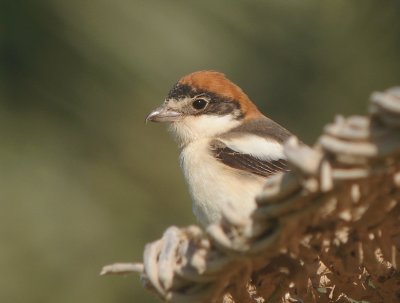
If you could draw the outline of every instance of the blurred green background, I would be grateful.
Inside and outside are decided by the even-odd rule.
[[[162,102],[169,89],[181,76],[196,70],[211,69],[222,71],[244,89],[263,111],[309,143],[315,141],[323,125],[339,113],[345,114],[366,113],[366,99],[372,91],[400,84],[400,1],[345,0],[201,1],[69,0],[0,0],[0,203],[0,302],[158,302],[142,288],[137,276],[98,277],[100,267],[111,262],[141,260],[144,243],[157,239],[167,226],[193,224],[190,201],[178,163],[178,150],[162,125],[143,124],[147,113]]]

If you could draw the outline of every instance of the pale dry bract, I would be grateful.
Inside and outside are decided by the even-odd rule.
[[[258,207],[251,217],[245,219],[233,209],[226,209],[222,224],[209,226],[205,231],[196,226],[181,228],[171,227],[166,230],[162,238],[146,246],[143,264],[117,264],[104,268],[103,274],[115,273],[140,272],[144,286],[156,293],[163,301],[174,302],[400,302],[400,204],[400,88],[393,88],[383,92],[372,93],[368,117],[356,116],[345,118],[338,116],[333,123],[327,125],[314,148],[307,147],[292,137],[285,145],[285,152],[292,169],[289,173],[277,175],[268,180],[263,191],[257,198]]]

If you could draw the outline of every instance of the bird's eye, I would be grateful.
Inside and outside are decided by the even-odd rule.
[[[194,100],[192,104],[193,108],[197,109],[195,110],[200,110],[205,108],[209,102],[204,99],[200,99],[202,98]]]

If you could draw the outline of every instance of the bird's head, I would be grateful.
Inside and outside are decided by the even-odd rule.
[[[262,116],[257,107],[253,104],[245,93],[236,85],[226,78],[224,74],[214,71],[198,71],[183,77],[173,86],[162,105],[154,110],[147,116],[146,121],[159,122],[170,122],[172,131],[180,145],[184,145],[198,139],[212,137],[228,131],[233,128],[250,119],[254,119]]]

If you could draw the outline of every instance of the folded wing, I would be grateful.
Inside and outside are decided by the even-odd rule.
[[[221,138],[213,140],[209,146],[214,157],[226,165],[230,167],[250,173],[265,177],[268,177],[279,172],[289,171],[288,165],[283,152],[283,148],[282,144],[276,141],[267,139],[266,138],[251,134],[240,134],[242,135],[231,136],[227,138]]]

